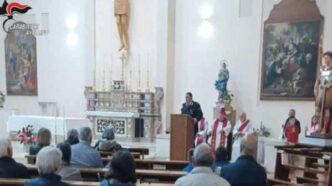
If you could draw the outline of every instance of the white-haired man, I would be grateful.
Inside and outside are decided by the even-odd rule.
[[[244,136],[253,132],[253,129],[252,124],[248,118],[247,120],[247,116],[245,112],[242,112],[240,115],[239,119],[236,123],[233,130],[233,135],[234,141],[232,150],[232,154],[231,161],[234,162],[241,154],[240,150],[240,146],[241,140]]]
[[[225,178],[232,186],[242,186],[246,185],[251,186],[267,186],[267,177],[265,169],[257,163],[255,159],[257,151],[257,147],[258,139],[255,134],[248,134],[241,139],[241,156],[233,163],[223,167],[221,173],[221,177]]]
[[[58,175],[56,175],[57,170],[58,171],[61,166],[62,160],[62,152],[58,149],[54,147],[49,146],[43,148],[38,152],[37,157],[36,164],[40,176],[36,178],[31,180],[27,180],[24,184],[24,186],[69,186],[68,184],[61,182],[61,177]]]
[[[28,178],[30,177],[29,173],[27,169],[24,165],[21,164],[16,162],[12,157],[13,155],[13,151],[12,146],[10,140],[3,138],[1,138],[0,141],[0,178]]]
[[[75,167],[87,168],[92,167],[99,168],[104,167],[101,157],[99,152],[98,152],[93,148],[91,147],[92,139],[92,132],[91,128],[87,127],[84,127],[80,129],[80,133],[79,138],[80,136],[80,141],[78,144],[74,145],[71,146],[71,151],[72,151],[70,164]]]
[[[178,179],[175,184],[175,186],[188,186],[186,185],[195,186],[230,186],[230,184],[225,180],[217,175],[212,171],[211,167],[213,163],[212,150],[208,144],[204,143],[198,145],[194,151],[193,160],[194,169],[187,175]]]

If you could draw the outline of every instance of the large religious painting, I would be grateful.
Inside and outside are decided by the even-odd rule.
[[[7,95],[16,95],[35,96],[38,94],[37,73],[37,62],[36,41],[36,37],[32,34],[32,30],[28,28],[27,24],[20,22],[15,22],[11,27],[7,34],[5,41],[5,53],[6,73]]]
[[[292,10],[286,7],[299,7],[299,2],[303,6],[316,8],[315,4],[310,3],[306,0],[300,1],[288,0],[284,0],[272,9],[270,16],[264,23],[264,31],[262,55],[261,96],[262,100],[314,100],[314,87],[318,70],[319,58],[319,48],[322,23],[322,18],[318,12],[310,17],[303,11],[309,11],[305,9],[302,11],[303,17],[300,12],[298,15],[290,13]],[[292,6],[288,3],[295,3]]]

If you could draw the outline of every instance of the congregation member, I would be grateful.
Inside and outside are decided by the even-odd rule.
[[[91,128],[87,127],[84,127],[80,129],[80,133],[79,135],[80,139],[80,143],[71,146],[71,165],[75,167],[80,167],[85,168],[92,167],[99,168],[103,167],[103,164],[100,153],[94,149],[91,145],[92,141],[92,132]]]
[[[192,148],[188,150],[188,152],[187,157],[190,161],[186,167],[182,169],[184,170],[181,171],[188,173],[190,173],[192,171],[193,167],[193,158],[194,148]]]
[[[102,139],[98,141],[95,145],[95,148],[99,151],[104,151],[109,152],[111,151],[115,141],[114,138],[115,138],[114,129],[111,127],[106,127],[102,134]]]
[[[215,154],[215,160],[212,166],[212,170],[219,175],[220,175],[220,173],[222,169],[222,167],[223,167],[229,164],[228,157],[228,153],[226,149],[222,147],[218,147]]]
[[[25,166],[21,164],[16,162],[13,158],[13,149],[11,143],[9,139],[1,138],[0,141],[0,178],[30,178],[30,176],[28,170]]]
[[[310,125],[306,130],[306,135],[309,136],[313,134],[318,132],[319,130],[319,120],[318,116],[314,115],[311,120],[311,124]]]
[[[241,155],[235,162],[223,167],[221,171],[221,177],[225,178],[232,186],[267,186],[267,177],[265,169],[257,163],[255,159],[257,151],[258,139],[255,134],[248,134],[241,139]]]
[[[230,186],[230,184],[224,179],[215,174],[212,170],[211,167],[213,163],[212,149],[211,148],[208,144],[204,143],[203,143],[196,147],[194,151],[193,160],[194,169],[188,174],[187,175],[180,178],[176,181],[175,186],[200,186],[204,185],[209,186]]]
[[[209,129],[208,121],[206,120],[204,116],[203,116],[201,120],[198,123],[198,131],[196,135],[195,142],[195,146],[197,146],[202,143],[206,143],[207,139],[206,140],[207,136],[207,133]]]
[[[67,136],[66,142],[70,144],[70,145],[74,145],[79,143],[79,133],[76,129],[72,129],[68,131]]]
[[[59,170],[59,169],[61,165],[62,154],[60,150],[59,149],[54,147],[49,146],[41,149],[39,153],[37,155],[36,165],[40,176],[36,178],[29,180],[27,180],[24,184],[24,186],[70,186],[67,184],[62,182],[60,176],[55,173]]]
[[[239,119],[236,123],[233,130],[233,140],[234,140],[233,144],[231,162],[237,161],[236,160],[240,155],[240,145],[242,137],[253,132],[253,129],[252,124],[248,118],[247,120],[247,116],[245,112],[242,112],[239,117]]]
[[[37,134],[37,139],[36,144],[31,145],[29,150],[29,154],[32,155],[36,155],[42,148],[50,145],[51,141],[51,133],[49,129],[45,128],[40,128]]]
[[[136,180],[136,170],[134,158],[130,152],[125,150],[120,150],[122,151],[119,151],[113,155],[112,160],[110,164],[109,171],[105,180],[101,182],[100,186],[135,186]]]
[[[191,92],[187,92],[185,97],[186,101],[182,106],[181,111],[182,114],[184,114],[188,115],[192,117],[195,125],[194,130],[194,136],[195,138],[198,131],[198,122],[202,119],[203,115],[203,113],[200,104],[197,102],[193,101],[193,96]]]
[[[283,126],[283,134],[282,138],[284,139],[285,138],[284,133],[285,135],[285,128],[286,130],[288,123],[289,125],[289,120],[291,119],[295,119],[295,123],[299,130],[299,133],[301,133],[301,126],[300,122],[296,117],[296,113],[295,109],[290,109],[289,114],[289,116],[286,121],[284,125]]]
[[[208,141],[214,151],[220,146],[226,148],[227,144],[227,138],[228,136],[231,132],[232,127],[229,120],[226,117],[226,112],[225,108],[222,108],[219,110],[218,117],[211,126],[208,133],[210,137]]]
[[[71,154],[71,147],[69,143],[65,142],[63,143],[59,143],[57,146],[57,148],[61,150],[62,154],[62,162],[61,167],[57,173],[57,174],[61,176],[62,180],[78,181],[82,181],[82,176],[81,178],[80,170],[76,168],[70,166]]]

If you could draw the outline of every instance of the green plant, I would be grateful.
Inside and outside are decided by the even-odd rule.
[[[259,128],[257,129],[253,128],[255,129],[253,129],[255,134],[258,136],[263,137],[269,137],[271,134],[270,129],[265,126],[261,123]]]
[[[0,102],[4,102],[5,100],[5,94],[4,93],[0,91]]]

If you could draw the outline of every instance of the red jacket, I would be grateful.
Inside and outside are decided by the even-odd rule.
[[[298,141],[298,138],[300,131],[298,127],[294,124],[295,125],[287,125],[286,129],[285,130],[285,136],[288,142],[295,143],[299,142]]]

